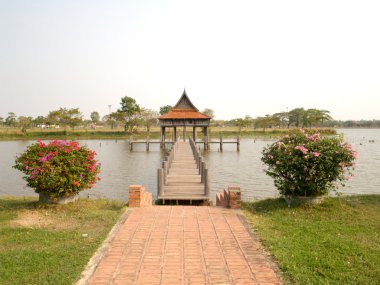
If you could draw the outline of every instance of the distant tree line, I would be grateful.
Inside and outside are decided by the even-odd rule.
[[[141,107],[133,98],[126,96],[121,98],[120,107],[117,111],[101,117],[97,111],[92,112],[89,119],[85,119],[79,108],[61,108],[51,111],[45,116],[37,116],[36,118],[24,116],[18,116],[13,112],[9,112],[5,118],[0,117],[0,127],[7,128],[19,128],[24,132],[30,128],[70,128],[74,130],[76,128],[90,128],[95,129],[96,127],[105,126],[112,128],[123,127],[126,133],[132,134],[137,131],[137,127],[145,127],[149,135],[152,126],[157,126],[158,122],[158,117],[170,111],[173,106],[167,105],[160,107],[159,112],[154,110]],[[240,132],[242,128],[260,128],[265,131],[268,128],[287,128],[294,127],[299,128],[322,127],[327,127],[350,128],[354,127],[363,128],[380,128],[380,120],[341,121],[333,120],[328,110],[296,108],[287,112],[281,112],[253,118],[248,116],[231,120],[214,120],[215,114],[212,109],[206,108],[201,112],[211,117],[211,126],[236,126]]]
[[[333,119],[330,114],[330,111],[326,110],[312,109],[296,108],[287,112],[281,112],[270,115],[270,114],[254,118],[247,116],[227,121],[222,120],[214,121],[214,125],[219,126],[236,126],[240,130],[243,128],[255,128],[253,129],[262,128],[264,131],[268,128],[288,128],[293,127],[300,128],[323,127],[350,128],[356,127],[361,128],[380,128],[380,120],[364,120],[356,121],[352,120],[344,121],[338,121]]]
[[[240,129],[244,127],[257,128],[267,129],[268,128],[285,128],[294,127],[299,128],[318,127],[325,126],[326,122],[332,121],[332,117],[330,116],[330,112],[326,110],[296,108],[287,112],[281,112],[270,115],[261,116],[254,118],[247,116],[244,118],[239,118],[224,122],[227,125],[237,126]]]
[[[332,120],[326,124],[327,127],[346,128],[380,128],[380,120],[358,120],[360,121],[350,120],[345,121],[337,120]]]

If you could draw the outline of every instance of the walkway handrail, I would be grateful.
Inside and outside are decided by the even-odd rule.
[[[200,152],[192,138],[190,138],[189,141],[198,172],[201,177],[201,183],[204,184],[204,191],[205,195],[209,197],[210,191],[210,175],[206,163],[203,158]],[[173,161],[178,149],[178,142],[175,142],[172,146],[170,151],[168,155],[164,159],[162,163],[162,167],[158,169],[158,177],[157,181],[158,189],[158,196],[164,195],[164,186],[167,185],[167,177],[169,173],[169,169],[171,168]]]

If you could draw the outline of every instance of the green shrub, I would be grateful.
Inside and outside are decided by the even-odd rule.
[[[96,152],[90,150],[85,146],[79,146],[78,142],[74,141],[68,141],[56,140],[46,144],[40,141],[27,147],[26,151],[16,158],[14,167],[26,174],[23,178],[27,181],[27,185],[32,188],[38,193],[44,193],[50,196],[53,201],[60,197],[69,196],[87,188],[92,188],[95,183],[100,179],[98,175],[100,172],[100,164],[95,159]]]
[[[343,186],[345,180],[350,179],[357,154],[352,148],[350,144],[343,142],[341,138],[333,137],[321,137],[319,133],[310,134],[303,130],[300,130],[284,137],[272,144],[265,147],[262,153],[263,155],[261,160],[267,165],[266,174],[272,177],[276,186],[281,194],[285,196],[317,196],[326,194],[331,190],[336,189],[338,180]]]

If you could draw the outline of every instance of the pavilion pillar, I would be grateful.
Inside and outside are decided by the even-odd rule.
[[[183,129],[183,140],[185,143],[186,139],[186,127],[184,124]]]
[[[163,134],[163,128],[161,125],[160,130],[160,149],[162,149]]]
[[[177,128],[175,125],[173,128],[173,137],[174,135],[173,141],[176,142],[177,140]]]
[[[208,150],[209,146],[208,141],[208,128],[206,127],[205,126],[203,130],[204,136],[204,149],[207,150]]]
[[[196,126],[193,126],[193,141],[196,142]]]
[[[164,145],[165,141],[165,127],[161,127],[161,141],[160,145],[161,149],[164,149],[165,147],[165,143]]]

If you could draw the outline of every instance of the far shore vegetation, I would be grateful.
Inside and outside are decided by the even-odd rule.
[[[291,207],[282,199],[271,199],[255,202],[247,202],[243,203],[244,212],[252,227],[279,265],[285,279],[285,284],[379,284],[380,273],[380,195],[364,195],[329,198],[321,205]]]
[[[76,203],[64,205],[50,205],[38,203],[37,198],[13,197],[0,197],[0,284],[74,284],[80,277],[81,273],[85,268],[90,258],[105,239],[112,228],[125,210],[125,203],[114,201],[81,199]]]
[[[127,134],[121,126],[113,129],[105,127],[99,127],[95,129],[78,128],[73,130],[69,129],[48,129],[32,128],[25,131],[15,128],[0,128],[0,140],[35,140],[40,139],[44,140],[63,139],[71,140],[76,139],[130,139],[131,137],[135,140],[146,140],[148,136],[146,128],[142,127],[136,128],[133,134]],[[288,134],[296,129],[292,128],[271,128],[267,129],[247,127],[240,129],[235,126],[224,126],[226,127],[210,126],[209,131],[210,139],[218,140],[220,137],[227,138],[236,138],[238,136],[242,138],[274,138]],[[160,128],[156,126],[150,128],[149,137],[150,140],[158,140],[160,137]],[[331,128],[323,128],[317,130],[324,135],[336,135],[337,133],[335,129]],[[172,130],[169,128],[166,132],[166,139],[171,140]],[[197,137],[198,139],[202,140],[203,136],[201,128],[198,128]],[[192,128],[187,128],[186,136],[188,137],[192,136]],[[178,134],[182,135],[182,131],[180,127],[178,130]]]
[[[0,116],[0,140],[33,139],[127,139],[131,136],[138,139],[145,139],[149,137],[154,140],[159,138],[158,118],[171,110],[172,106],[168,105],[160,107],[158,111],[142,107],[133,98],[126,96],[121,98],[120,107],[113,113],[110,106],[109,114],[102,117],[98,111],[93,111],[88,119],[84,117],[79,108],[61,108],[50,111],[45,115],[41,115],[34,118],[29,116],[19,116],[12,112],[7,113],[4,117]],[[210,117],[211,138],[228,137],[261,137],[280,136],[286,134],[293,128],[318,128],[322,134],[335,134],[334,128],[380,128],[380,120],[364,121],[335,121],[328,110],[297,108],[290,110],[255,117],[247,116],[230,120],[215,120],[215,111],[206,107],[202,112]]]

